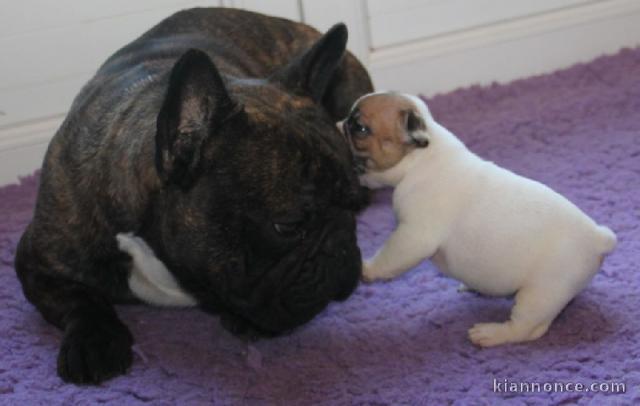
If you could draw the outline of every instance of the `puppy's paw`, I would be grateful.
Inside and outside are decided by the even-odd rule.
[[[59,375],[64,381],[79,384],[96,384],[126,372],[132,363],[133,358],[131,347],[133,343],[133,338],[127,327],[118,320],[100,320],[82,319],[70,325],[65,333],[59,353],[57,363],[57,370]]]
[[[363,282],[368,283],[374,282],[375,281],[379,279],[381,279],[375,275],[371,262],[367,261],[363,261],[362,268],[362,274],[361,278]]]
[[[483,348],[495,346],[509,342],[510,329],[507,323],[477,323],[468,332],[469,339],[474,344]]]

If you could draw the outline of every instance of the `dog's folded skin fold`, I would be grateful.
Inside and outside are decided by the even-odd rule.
[[[347,141],[333,125],[359,96],[372,90],[367,72],[345,48],[347,33],[345,25],[336,25],[323,36],[306,25],[232,9],[190,9],[171,16],[110,57],[75,99],[69,114],[51,142],[44,161],[34,217],[19,243],[15,266],[25,294],[47,321],[65,331],[58,359],[58,373],[65,381],[94,384],[124,372],[131,366],[133,337],[118,317],[112,304],[145,301],[162,305],[199,305],[203,310],[220,314],[224,325],[237,334],[273,335],[288,331],[311,319],[332,300],[344,300],[355,288],[362,268],[355,232],[355,213],[363,206],[362,195]],[[154,275],[137,272],[134,264],[146,255]]]

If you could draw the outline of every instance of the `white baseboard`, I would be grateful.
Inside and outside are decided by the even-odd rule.
[[[585,62],[603,54],[613,53],[624,47],[640,46],[640,0],[604,0],[541,14],[431,38],[402,45],[372,51],[369,60],[369,69],[377,88],[430,95],[476,84],[488,84],[492,82],[505,82],[534,75],[546,73],[580,62]]]

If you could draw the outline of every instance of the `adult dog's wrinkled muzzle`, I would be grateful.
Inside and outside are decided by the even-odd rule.
[[[297,248],[287,254],[265,271],[248,270],[247,273],[261,275],[254,279],[243,277],[228,281],[228,305],[221,315],[223,326],[234,334],[248,337],[273,336],[285,333],[310,320],[319,313],[332,301],[345,300],[357,286],[361,272],[361,254],[356,242],[355,230],[355,217],[350,211],[341,210],[323,227],[305,238]],[[250,259],[246,266],[251,266]]]

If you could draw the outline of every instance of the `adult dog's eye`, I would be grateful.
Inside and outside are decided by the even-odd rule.
[[[273,223],[273,226],[276,232],[281,235],[287,237],[294,237],[300,235],[301,227],[301,222],[294,222],[290,223]]]

